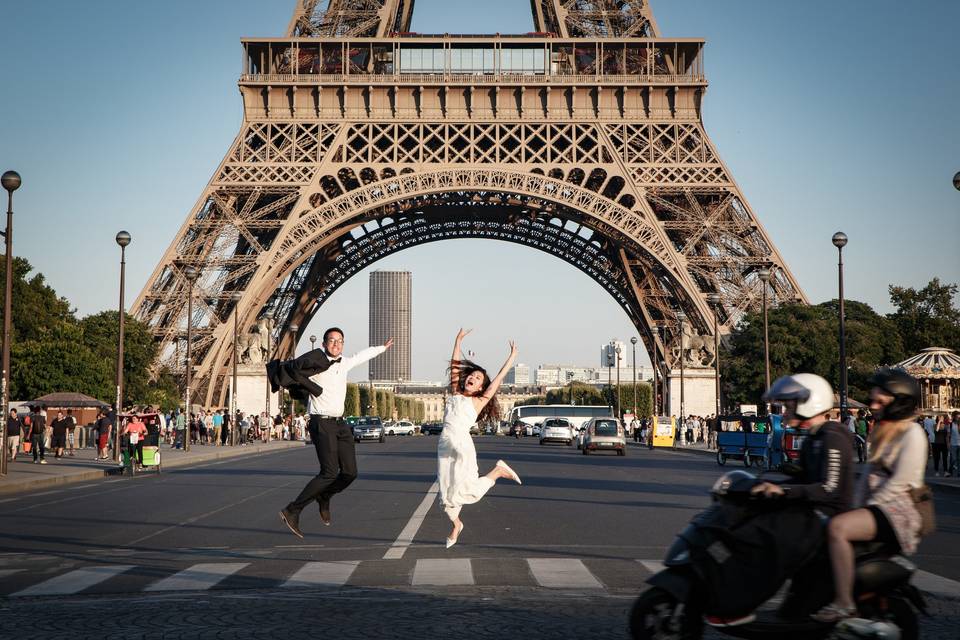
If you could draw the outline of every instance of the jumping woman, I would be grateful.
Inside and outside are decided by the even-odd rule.
[[[498,460],[494,467],[484,476],[479,475],[476,450],[469,429],[474,423],[500,419],[500,411],[495,395],[507,372],[517,357],[517,346],[510,340],[510,355],[493,381],[482,367],[464,358],[461,352],[462,339],[471,331],[461,329],[456,338],[450,365],[451,393],[446,400],[443,422],[443,430],[438,443],[438,468],[439,498],[445,512],[453,523],[451,534],[446,540],[446,548],[453,547],[465,527],[459,516],[462,506],[478,502],[500,478],[509,478],[520,484],[520,478],[504,461]]]

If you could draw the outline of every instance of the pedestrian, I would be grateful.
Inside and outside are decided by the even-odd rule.
[[[200,438],[202,443],[207,445],[211,444],[214,433],[214,417],[212,412],[208,409],[202,417],[202,422],[200,425]]]
[[[210,431],[212,443],[215,446],[221,446],[221,436],[223,424],[223,417],[219,409],[210,416]]]
[[[948,426],[945,421],[944,416],[941,415],[936,418],[934,429],[934,440],[932,445],[935,476],[939,477],[941,473],[940,469],[942,464],[944,475],[948,474],[949,470],[948,465],[948,445],[949,431]]]
[[[16,408],[11,408],[7,422],[5,437],[6,448],[5,453],[10,461],[15,461],[18,450],[20,444],[21,434],[23,426]]]
[[[34,464],[47,464],[45,458],[46,430],[46,418],[39,406],[33,406],[29,415],[29,432],[26,437],[31,443]]]
[[[312,501],[318,502],[322,523],[329,526],[331,522],[330,502],[333,495],[346,489],[357,476],[356,456],[352,429],[343,420],[346,396],[347,375],[349,371],[383,353],[393,345],[393,338],[388,339],[384,345],[366,348],[351,356],[343,356],[344,334],[339,327],[331,327],[324,332],[322,349],[314,350],[293,361],[304,366],[293,367],[306,376],[314,387],[308,396],[309,430],[320,466],[320,472],[310,480],[297,497],[280,511],[281,519],[296,536],[303,537],[299,527],[300,512]],[[269,415],[264,425],[269,430]],[[271,379],[271,386],[277,380]]]
[[[438,469],[439,499],[454,528],[446,540],[446,548],[453,547],[465,527],[459,516],[463,505],[476,503],[491,489],[498,478],[509,478],[520,484],[520,477],[502,460],[498,460],[492,469],[484,476],[479,475],[477,456],[470,429],[475,423],[500,419],[500,410],[496,398],[496,392],[517,356],[517,346],[510,340],[510,353],[497,376],[491,380],[485,370],[475,363],[462,357],[461,347],[463,339],[471,331],[461,329],[456,337],[449,369],[451,386],[445,405],[442,431],[438,443]]]
[[[67,419],[69,423],[67,429],[67,436],[68,456],[75,457],[75,446],[77,422],[72,409],[67,409]]]
[[[55,452],[55,459],[62,459],[66,445],[67,433],[69,427],[72,419],[68,420],[62,411],[57,411],[57,417],[52,424],[52,447]]]
[[[97,460],[105,460],[108,458],[107,453],[108,444],[112,429],[112,423],[106,413],[101,409],[97,415],[96,427],[98,451]]]
[[[185,448],[185,439],[187,432],[187,424],[185,412],[178,408],[175,420],[175,448],[180,449]]]
[[[948,439],[950,451],[950,474],[954,477],[960,477],[960,411],[955,411],[948,432]]]
[[[229,443],[232,444],[231,432],[234,427],[233,422],[229,413],[229,409],[223,407],[220,412],[222,417],[222,425],[221,436],[218,443],[223,447]]]

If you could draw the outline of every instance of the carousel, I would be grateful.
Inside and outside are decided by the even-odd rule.
[[[923,350],[918,354],[894,366],[904,369],[920,381],[922,390],[923,411],[950,412],[960,409],[960,357],[951,350],[939,347],[931,347]]]

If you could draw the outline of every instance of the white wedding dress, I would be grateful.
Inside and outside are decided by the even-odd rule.
[[[463,505],[477,503],[496,482],[479,474],[476,452],[472,437],[469,432],[472,425],[476,423],[478,417],[471,398],[463,395],[451,395],[446,398],[444,416],[444,427],[438,442],[438,469],[439,499],[445,511],[452,521],[456,520]]]

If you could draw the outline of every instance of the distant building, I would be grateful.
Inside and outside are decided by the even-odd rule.
[[[530,384],[530,369],[529,365],[524,364],[515,364],[508,372],[504,380],[504,384],[522,385],[526,385]]]
[[[382,380],[389,381],[410,380],[412,368],[411,363],[412,291],[412,273],[405,271],[377,271],[370,273],[369,288],[369,341],[371,345],[380,345],[390,338],[394,338],[394,346],[385,353],[369,361],[369,376],[371,380]]]

